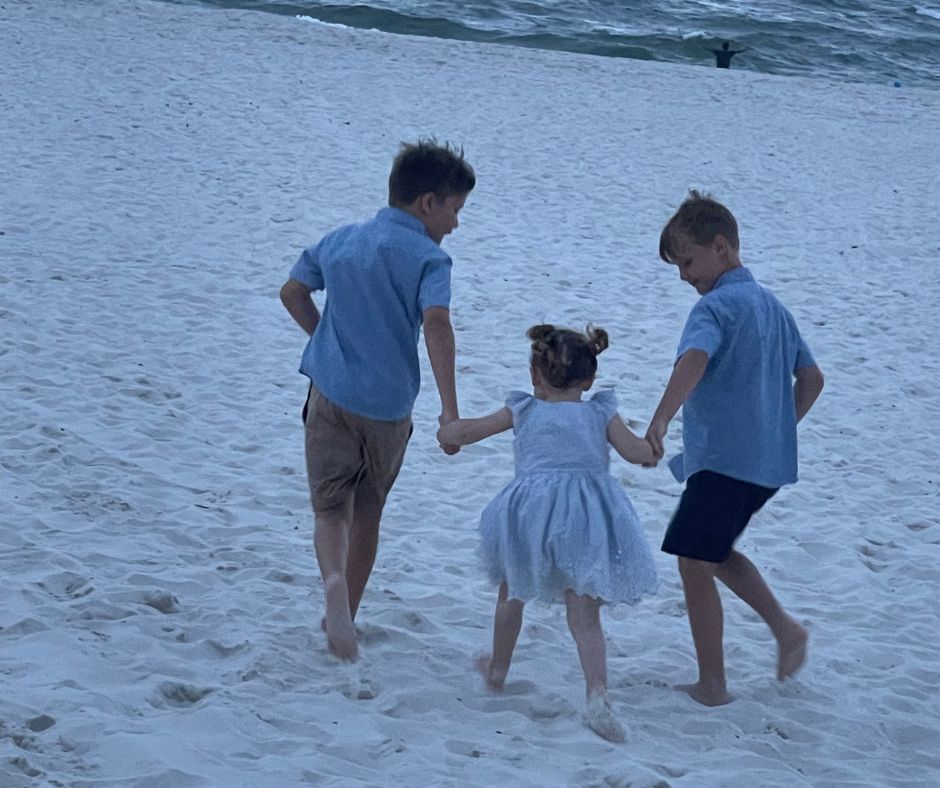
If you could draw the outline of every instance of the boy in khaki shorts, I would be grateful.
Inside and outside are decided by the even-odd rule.
[[[475,183],[475,174],[459,150],[430,141],[403,145],[394,161],[389,180],[389,205],[367,222],[340,227],[303,252],[279,293],[285,308],[310,337],[299,368],[312,381],[304,413],[307,470],[315,521],[314,543],[325,592],[325,628],[331,653],[350,662],[359,656],[354,620],[375,560],[382,509],[400,469],[412,430],[411,413],[421,382],[417,344],[422,323],[430,362],[441,400],[441,425],[458,418],[455,378],[455,342],[449,315],[451,258],[439,247],[443,237],[458,227],[458,214]],[[310,296],[316,290],[327,291],[322,317]],[[443,447],[452,454],[457,447]]]

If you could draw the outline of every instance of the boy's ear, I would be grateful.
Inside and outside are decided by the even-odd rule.
[[[712,243],[715,250],[720,259],[727,260],[731,255],[732,249],[730,243],[724,235],[719,233],[713,239]]]
[[[420,211],[424,216],[431,212],[432,204],[435,200],[435,196],[433,192],[425,192],[418,197],[418,206]]]

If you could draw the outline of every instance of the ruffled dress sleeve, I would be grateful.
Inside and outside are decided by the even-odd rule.
[[[618,413],[618,402],[616,394],[613,390],[602,390],[595,393],[591,398],[591,402],[598,406],[604,415],[605,419],[605,423],[609,423]]]
[[[506,399],[505,404],[511,411],[513,419],[513,425],[518,424],[521,417],[532,405],[535,401],[532,394],[520,391],[512,391]]]

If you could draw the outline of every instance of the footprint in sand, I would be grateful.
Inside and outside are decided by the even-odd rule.
[[[94,591],[94,587],[86,577],[70,572],[62,572],[47,577],[37,585],[51,595],[62,600],[79,598],[87,595]]]
[[[351,677],[346,683],[341,690],[342,694],[347,698],[351,700],[370,700],[374,699],[378,696],[379,692],[377,685],[367,678],[361,677]]]
[[[26,721],[28,722],[26,724],[30,731],[37,733],[47,730],[55,725],[55,719],[47,715],[43,714]]]
[[[173,682],[165,682],[159,686],[156,694],[151,699],[151,703],[155,706],[169,706],[181,708],[194,706],[215,690],[211,688],[202,688],[188,684]]]
[[[180,607],[177,599],[171,593],[163,591],[150,591],[142,594],[140,598],[141,602],[145,605],[153,608],[164,614],[172,614],[180,611]]]

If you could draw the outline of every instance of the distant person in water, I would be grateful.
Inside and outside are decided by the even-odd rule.
[[[746,47],[739,50],[734,50],[730,49],[730,43],[726,41],[722,45],[721,49],[709,49],[715,55],[717,68],[730,68],[731,61],[734,55],[748,50]]]

